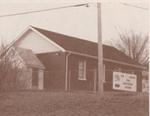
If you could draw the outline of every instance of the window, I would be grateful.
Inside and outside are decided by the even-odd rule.
[[[78,69],[78,80],[86,80],[86,61],[84,60],[80,61],[79,60]]]

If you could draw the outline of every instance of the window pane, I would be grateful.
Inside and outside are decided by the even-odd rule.
[[[86,61],[79,61],[78,70],[78,79],[81,80],[86,80]]]

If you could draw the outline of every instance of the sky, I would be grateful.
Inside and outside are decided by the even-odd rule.
[[[8,43],[9,42],[13,40],[26,28],[30,25],[45,29],[56,32],[76,37],[83,39],[86,39],[92,41],[97,41],[97,7],[95,2],[90,2],[88,7],[83,6],[81,7],[75,7],[50,11],[24,15],[8,17],[0,17],[0,37],[3,41]],[[117,39],[118,39],[118,32],[126,31],[130,31],[132,30],[137,33],[142,32],[140,33],[147,34],[148,32],[148,14],[149,16],[148,10],[144,10],[142,9],[124,5],[119,2],[102,2],[101,7],[102,33],[102,37],[103,43],[109,44],[111,42]],[[2,15],[22,12],[27,11],[39,10],[43,9],[56,8],[70,5],[84,3],[88,3],[86,2],[78,2],[74,3],[66,2],[59,3],[49,2],[31,2],[27,2],[23,3],[19,2],[2,2],[0,1],[1,2],[0,7],[0,16]],[[138,6],[146,8],[148,8],[148,6],[147,2],[130,2],[129,4]]]

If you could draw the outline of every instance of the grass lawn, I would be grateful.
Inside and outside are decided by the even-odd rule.
[[[74,93],[57,92],[53,92],[28,91],[24,92],[6,92],[0,93],[0,116],[148,116],[148,94],[136,93],[133,94],[129,93],[105,93],[102,95],[92,93],[72,92]]]

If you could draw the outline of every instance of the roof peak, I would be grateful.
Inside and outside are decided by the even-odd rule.
[[[36,31],[41,30],[49,32],[56,34],[63,35],[61,36],[66,36],[70,38],[74,38],[79,40],[86,41],[97,44],[98,43],[90,40],[88,40],[84,38],[85,39],[77,37],[68,35],[61,33],[53,31],[52,31],[42,28],[37,27],[30,25],[30,27],[33,27],[31,28],[38,30]]]

